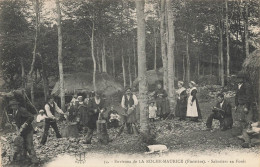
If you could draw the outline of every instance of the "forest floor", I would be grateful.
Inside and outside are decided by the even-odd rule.
[[[242,141],[237,138],[240,133],[237,127],[237,121],[236,114],[233,110],[234,127],[226,131],[221,131],[219,128],[219,122],[216,120],[213,121],[213,131],[206,131],[205,121],[211,112],[211,108],[215,105],[215,100],[210,101],[200,102],[200,106],[203,118],[200,122],[192,122],[188,120],[184,121],[180,121],[176,118],[171,120],[167,120],[157,121],[149,124],[151,128],[156,134],[156,144],[161,144],[166,145],[169,150],[165,155],[166,156],[174,153],[175,158],[183,154],[187,155],[189,157],[204,155],[206,156],[211,155],[215,158],[219,157],[221,155],[225,157],[231,154],[233,155],[244,154],[255,156],[259,156],[259,147],[254,147],[247,149],[241,147]],[[109,137],[114,140],[107,145],[102,145],[98,143],[95,132],[92,140],[92,144],[83,144],[84,138],[82,133],[79,138],[65,138],[57,139],[52,131],[45,146],[41,146],[39,143],[42,132],[34,135],[34,144],[37,155],[41,162],[40,166],[54,166],[50,164],[64,162],[60,156],[70,156],[75,158],[75,155],[86,152],[87,159],[97,157],[103,158],[101,164],[104,164],[103,159],[113,156],[118,158],[117,156],[130,158],[128,157],[153,157],[157,155],[148,155],[144,154],[145,150],[137,145],[138,137],[134,135],[127,134],[125,130],[118,138],[114,139],[119,129],[108,129]],[[2,157],[2,162],[8,166],[9,160],[8,162],[10,151],[10,146],[1,140],[2,152],[7,152],[6,156]],[[14,133],[7,133],[2,136],[8,139],[14,137]]]

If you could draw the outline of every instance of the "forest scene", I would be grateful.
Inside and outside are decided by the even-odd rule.
[[[0,122],[1,162],[2,166],[56,166],[66,160],[69,166],[80,165],[73,160],[83,156],[93,160],[100,155],[102,161],[88,166],[103,166],[107,155],[119,155],[126,159],[132,156],[139,158],[155,158],[174,155],[178,160],[181,153],[191,157],[201,155],[216,157],[226,155],[238,154],[247,155],[253,160],[259,158],[260,108],[260,1],[256,0],[57,0],[0,0]],[[239,164],[243,166],[260,166],[259,160]],[[180,164],[184,166],[211,166],[210,161],[203,164]],[[109,165],[124,165],[115,163],[114,158],[112,163],[108,160]],[[167,166],[173,164],[160,164]]]

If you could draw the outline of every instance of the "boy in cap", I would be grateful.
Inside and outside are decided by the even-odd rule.
[[[119,117],[118,113],[114,108],[114,106],[112,106],[111,105],[110,110],[108,113],[108,127],[110,128],[112,127],[117,128],[119,126],[120,116]]]
[[[25,148],[25,153],[22,155],[26,156],[23,158],[26,158],[27,152],[29,153],[30,157],[32,163],[38,163],[38,158],[37,160],[36,154],[34,149],[33,140],[33,131],[32,121],[34,120],[34,116],[24,108],[19,106],[19,103],[16,101],[11,101],[9,104],[11,109],[13,110],[15,123],[17,127],[19,136],[21,136],[23,139],[24,144]],[[15,155],[19,154],[20,153],[15,153]],[[15,156],[14,157],[15,159]]]
[[[38,123],[46,121],[45,120],[45,118],[47,118],[46,114],[45,114],[43,109],[42,108],[39,112],[39,114],[37,115],[36,122]]]

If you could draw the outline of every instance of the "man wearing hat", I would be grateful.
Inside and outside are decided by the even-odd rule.
[[[57,138],[61,138],[61,135],[58,129],[56,121],[58,119],[53,115],[55,115],[55,111],[59,113],[64,115],[65,114],[58,106],[54,101],[54,97],[53,96],[49,96],[48,98],[48,102],[45,105],[45,111],[47,115],[47,119],[46,117],[45,122],[44,132],[42,137],[41,144],[44,145],[46,143],[48,135],[48,131],[51,125],[54,130]]]
[[[23,154],[25,157],[26,159],[27,152],[29,153],[30,157],[32,163],[37,163],[38,161],[34,148],[33,141],[33,132],[32,121],[34,120],[34,116],[24,108],[19,106],[19,103],[16,101],[14,100],[9,102],[10,107],[13,111],[15,123],[17,127],[19,136],[21,136],[23,139],[24,144],[25,148],[25,153]],[[16,152],[15,154],[17,154]]]
[[[246,129],[249,124],[252,120],[252,116],[253,116],[251,108],[252,106],[252,101],[253,93],[252,88],[248,81],[246,76],[245,73],[241,72],[240,72],[237,77],[237,82],[238,84],[235,99],[236,112],[237,112],[240,124],[240,126],[241,130]]]
[[[90,103],[89,106],[88,114],[90,118],[88,122],[87,123],[87,127],[88,129],[87,134],[85,138],[85,141],[83,141],[83,144],[91,144],[92,136],[93,138],[93,133],[96,128],[96,123],[98,119],[102,114],[105,110],[105,101],[100,97],[101,93],[100,92],[96,92],[94,98],[88,102]]]
[[[132,126],[135,125],[136,121],[136,107],[138,103],[137,97],[133,94],[132,95],[131,89],[132,88],[128,87],[126,89],[125,96],[124,94],[121,101],[121,105],[124,109],[126,113],[126,124],[128,131],[129,134],[133,133],[132,132]]]

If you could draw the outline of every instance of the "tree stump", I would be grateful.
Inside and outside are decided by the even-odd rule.
[[[24,141],[23,137],[19,136],[17,136],[14,138],[13,151],[13,161],[18,162],[24,161],[26,156],[26,151],[24,145]]]
[[[97,123],[97,135],[98,141],[102,144],[108,144],[109,140],[109,137],[107,131],[107,127],[106,120],[97,120],[96,125]]]
[[[79,132],[77,122],[72,122],[74,123],[69,123],[68,125],[64,125],[61,130],[61,133],[62,137],[73,137],[77,138],[79,136]]]

